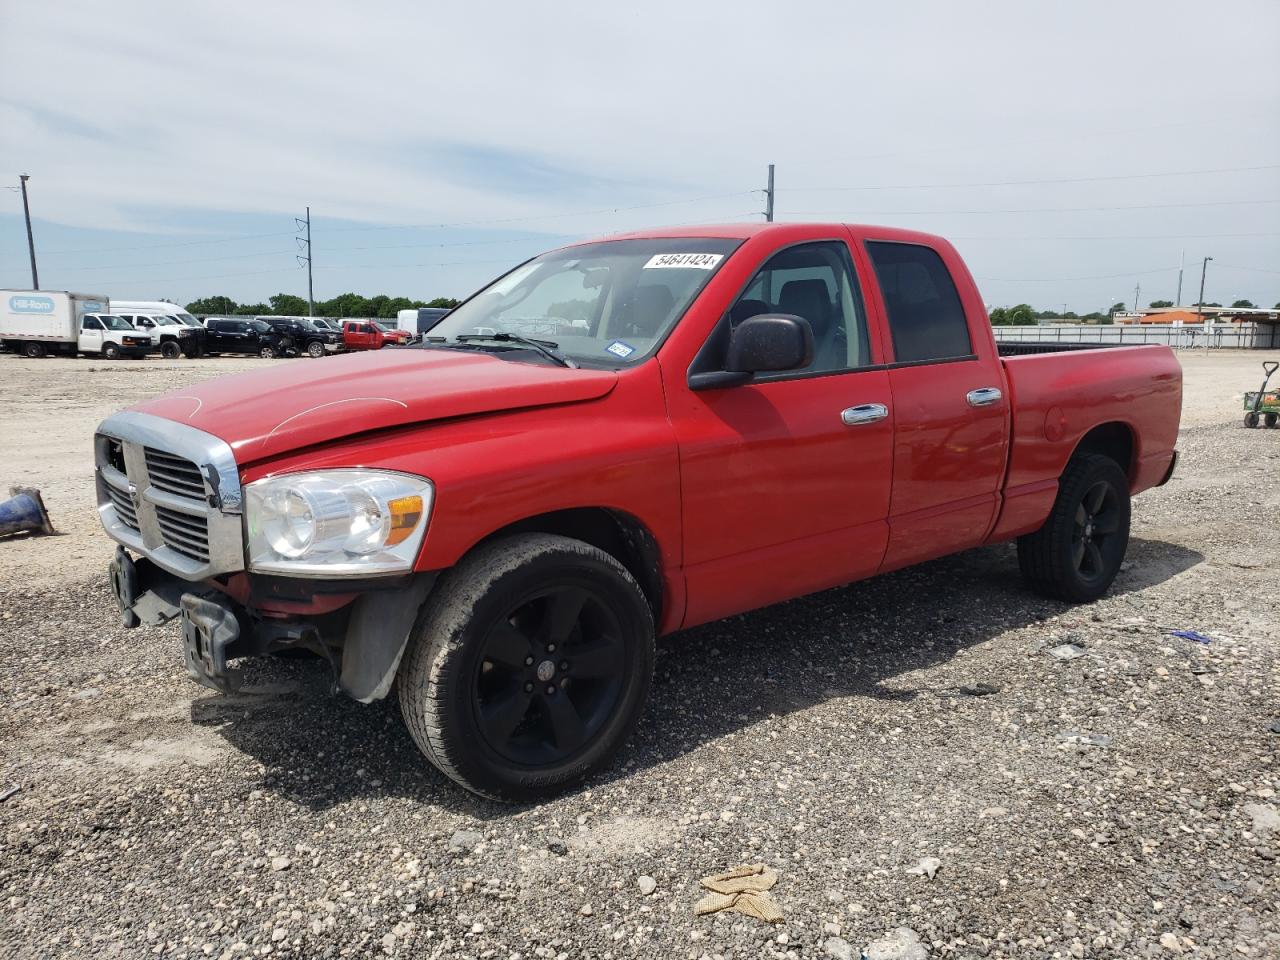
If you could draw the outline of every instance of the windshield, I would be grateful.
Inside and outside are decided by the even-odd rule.
[[[176,315],[178,320],[184,324],[190,326],[201,326],[200,322],[192,315],[188,313],[180,313]]]
[[[121,316],[109,315],[104,314],[98,316],[108,330],[134,331],[136,329],[132,325]]]
[[[180,325],[177,320],[170,316],[162,315],[154,315],[151,318],[157,326],[176,326]]]
[[[635,363],[650,355],[740,241],[720,238],[653,238],[597,242],[547,253],[516,268],[449,313],[428,333],[431,341],[457,342],[456,337],[503,333],[555,342],[563,353],[575,358],[615,365]]]

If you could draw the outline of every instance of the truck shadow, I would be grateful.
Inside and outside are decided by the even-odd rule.
[[[792,713],[834,698],[855,697],[908,701],[918,696],[986,696],[1000,693],[981,676],[952,687],[924,690],[892,683],[897,677],[951,660],[958,651],[1073,608],[1032,594],[1021,584],[1012,545],[975,550],[689,630],[660,640],[654,679],[643,720],[616,763],[586,785],[598,786],[677,759],[707,743],[772,716]],[[480,800],[453,784],[422,758],[405,730],[394,697],[369,707],[328,693],[329,668],[318,660],[253,660],[241,694],[202,697],[191,703],[192,722],[212,729],[264,768],[261,785],[315,810],[376,796],[397,796],[485,820],[506,818],[523,808]],[[1130,567],[1118,577],[1111,596],[1143,590],[1184,572],[1204,560],[1200,553],[1162,541],[1133,539],[1129,551]],[[1080,617],[1096,615],[1081,606]]]

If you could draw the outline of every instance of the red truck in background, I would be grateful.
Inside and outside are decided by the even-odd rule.
[[[387,345],[401,345],[409,342],[412,338],[408,332],[395,328],[385,327],[375,321],[344,321],[342,325],[342,347],[348,351],[378,350]]]
[[[1175,465],[1182,371],[1169,348],[996,344],[975,282],[949,242],[920,232],[838,224],[762,224],[648,231],[554,250],[517,267],[454,309],[418,348],[220,378],[145,402],[104,420],[95,435],[100,518],[118,546],[110,574],[127,625],[179,618],[186,664],[194,680],[225,692],[238,682],[228,661],[300,646],[320,653],[334,668],[337,688],[366,703],[396,691],[411,736],[438,769],[475,793],[502,799],[537,797],[575,783],[614,755],[639,717],[651,677],[655,636],[984,544],[1016,539],[1022,572],[1031,588],[1067,601],[1090,602],[1108,589],[1127,550],[1131,496],[1168,480]]]

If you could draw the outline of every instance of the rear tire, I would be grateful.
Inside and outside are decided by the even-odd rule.
[[[314,341],[307,345],[306,351],[307,355],[312,358],[320,358],[324,356],[326,351],[323,343],[318,341]]]
[[[173,360],[179,358],[182,354],[181,347],[174,341],[170,340],[162,343],[160,347],[160,352],[162,357],[167,360]]]
[[[1128,479],[1118,464],[1107,456],[1087,454],[1072,459],[1060,479],[1058,495],[1048,518],[1039,530],[1018,539],[1018,557],[1022,575],[1033,589],[1049,597],[1075,603],[1091,602],[1105,594],[1118,573],[1127,549],[1131,514]]]
[[[581,541],[546,533],[508,537],[480,547],[444,575],[420,618],[396,678],[402,714],[413,740],[435,766],[464,788],[483,796],[507,802],[552,795],[578,782],[610,760],[634,728],[646,699],[654,661],[654,624],[647,600],[633,577],[614,557]]]
[[[1251,411],[1246,413],[1243,420],[1245,427],[1250,428],[1256,428],[1259,424],[1259,415],[1256,413]]]
[[[274,359],[276,356],[276,351],[270,346],[262,346],[258,354],[262,359]]]
[[[34,359],[40,359],[46,357],[46,349],[43,343],[35,342],[28,342],[23,345],[21,351],[23,356]]]
[[[1280,415],[1273,413],[1266,413],[1264,416],[1264,423],[1267,428],[1275,428],[1280,420]]]

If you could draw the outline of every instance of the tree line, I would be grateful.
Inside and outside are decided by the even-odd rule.
[[[426,301],[383,295],[367,297],[354,293],[345,293],[331,299],[314,302],[314,315],[325,317],[395,318],[399,310],[426,307],[452,308],[459,304],[458,299],[441,297]],[[197,315],[232,315],[249,316],[266,315],[289,316],[309,316],[307,299],[294,295],[280,293],[269,298],[267,303],[240,304],[227,296],[215,296],[198,299],[186,305],[187,312]]]
[[[1036,325],[1042,320],[1076,321],[1111,324],[1115,314],[1126,310],[1125,302],[1117,302],[1105,313],[1098,311],[1082,314],[1073,311],[1039,310],[1025,303],[1010,307],[993,307],[989,313],[990,321],[994,326],[1015,325]],[[1230,304],[1232,308],[1256,309],[1255,304],[1247,299],[1239,299]],[[1168,300],[1150,301],[1149,308],[1162,308],[1173,307],[1174,303]],[[1206,302],[1202,306],[1213,307],[1223,307],[1220,302]],[[1191,304],[1188,309],[1192,309],[1200,304]],[[1273,308],[1280,311],[1280,302]]]

